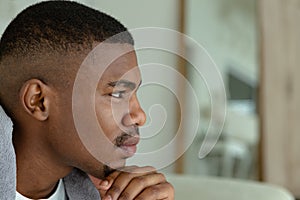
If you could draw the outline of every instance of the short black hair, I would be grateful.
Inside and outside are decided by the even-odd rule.
[[[43,47],[56,51],[62,50],[65,51],[76,50],[75,46],[82,45],[91,45],[94,41],[101,42],[119,33],[127,31],[127,28],[122,25],[119,21],[108,15],[78,3],[69,1],[46,1],[31,6],[22,11],[8,26],[2,36],[0,44],[0,61],[3,56],[19,54],[22,56],[35,51],[40,51]],[[123,42],[133,44],[133,40],[130,34],[114,42]]]
[[[32,78],[38,78],[46,82],[57,82],[58,78],[61,74],[67,74],[66,68],[69,66],[62,66],[59,62],[59,58],[56,58],[58,63],[54,66],[43,66],[43,56],[47,55],[66,55],[83,51],[90,51],[95,43],[105,41],[110,38],[109,43],[127,43],[133,46],[134,42],[133,39],[127,28],[114,18],[104,13],[73,1],[44,1],[28,7],[16,16],[8,26],[4,32],[0,41],[0,102],[8,114],[12,111],[13,103],[17,101],[18,93],[24,82]],[[121,33],[122,37],[111,37]],[[23,62],[25,59],[31,62]]]

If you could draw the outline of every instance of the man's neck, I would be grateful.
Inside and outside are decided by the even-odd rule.
[[[18,132],[19,131],[14,131],[14,135],[13,139],[16,156],[17,164],[17,191],[21,194],[29,198],[37,199],[49,197],[54,191],[59,180],[71,172],[72,168],[64,165],[58,162],[57,158],[52,154],[50,150],[47,152],[47,147],[40,142],[40,140],[27,137],[24,137],[26,134]]]

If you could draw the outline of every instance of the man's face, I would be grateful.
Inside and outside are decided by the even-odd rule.
[[[126,44],[107,44],[109,50],[114,51],[114,49],[125,51],[131,50],[131,51],[119,57],[106,67],[101,65],[101,57],[94,60],[100,61],[94,66],[103,67],[102,75],[95,86],[89,83],[79,89],[80,93],[78,100],[81,104],[79,119],[73,121],[74,113],[71,117],[70,110],[70,93],[68,98],[61,98],[59,105],[68,105],[68,112],[59,111],[59,126],[56,127],[63,136],[59,136],[61,141],[58,148],[62,148],[60,153],[68,164],[79,168],[88,173],[100,178],[109,173],[111,168],[119,168],[124,166],[126,159],[134,155],[136,151],[136,146],[139,141],[139,134],[138,127],[143,125],[146,119],[145,114],[138,101],[136,93],[141,83],[141,78],[139,69],[137,65],[136,55],[131,46]],[[89,82],[91,76],[98,76],[98,69],[92,74],[87,74],[83,76],[85,82]],[[80,123],[89,129],[83,129],[86,131],[80,131]],[[88,111],[86,110],[93,110],[95,115]],[[88,90],[93,91],[92,93],[86,92]],[[100,129],[94,129],[95,125]],[[96,118],[96,125],[95,123],[94,118]],[[88,99],[92,99],[90,103]],[[74,98],[72,103],[74,104]]]
[[[108,164],[115,168],[124,165],[125,159],[134,155],[136,151],[136,146],[139,141],[139,132],[138,127],[144,124],[146,119],[145,114],[138,101],[136,93],[141,83],[141,78],[139,69],[137,66],[137,62],[135,52],[132,51],[116,59],[104,72],[100,79],[95,95],[95,105],[96,115],[100,126],[105,135],[114,146],[113,152],[109,152],[111,157],[115,158],[111,162],[107,159]]]

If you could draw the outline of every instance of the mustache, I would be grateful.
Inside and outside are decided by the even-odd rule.
[[[128,132],[124,132],[122,135],[118,136],[115,140],[115,146],[119,147],[123,145],[126,140],[132,137],[134,137],[139,136],[140,132],[139,133],[139,128],[135,128],[134,130]]]

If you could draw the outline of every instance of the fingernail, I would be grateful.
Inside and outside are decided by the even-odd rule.
[[[102,181],[100,185],[103,186],[107,186],[108,185],[108,181],[106,180],[104,181]]]

